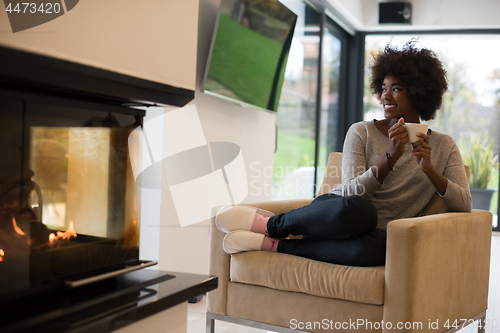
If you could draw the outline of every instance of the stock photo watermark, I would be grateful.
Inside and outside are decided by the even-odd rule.
[[[315,329],[334,330],[350,330],[354,331],[365,330],[392,330],[397,331],[404,330],[438,330],[444,327],[448,330],[455,329],[459,330],[464,329],[469,329],[476,332],[478,328],[492,330],[492,332],[498,332],[498,322],[496,319],[483,321],[470,319],[459,319],[442,321],[429,319],[427,322],[418,321],[408,322],[403,322],[377,321],[373,321],[365,319],[360,319],[344,321],[336,321],[328,319],[324,319],[320,321],[300,321],[296,319],[291,319],[289,324],[291,329],[308,330]]]
[[[195,104],[161,114],[145,122],[142,127],[137,127],[129,136],[129,146],[130,158],[135,181],[138,186],[148,189],[157,189],[168,188],[181,226],[188,226],[208,219],[214,216],[213,207],[229,204],[235,205],[241,203],[246,197],[248,193],[247,177],[242,153],[239,146],[230,142],[207,142],[203,130]]]
[[[129,136],[128,143],[133,174],[137,185],[146,189],[169,189],[178,219],[181,226],[186,226],[207,220],[215,215],[214,207],[230,204],[235,205],[242,203],[249,194],[254,197],[268,196],[277,197],[282,196],[310,198],[316,189],[313,181],[315,172],[326,174],[328,179],[338,179],[338,184],[322,184],[321,193],[328,193],[341,183],[341,173],[348,175],[347,179],[354,179],[351,183],[341,187],[342,195],[363,195],[366,187],[360,182],[356,181],[356,177],[366,174],[370,177],[377,175],[363,167],[347,167],[343,170],[338,166],[316,168],[308,165],[301,167],[275,167],[257,162],[250,163],[248,176],[241,149],[237,144],[229,142],[207,142],[198,113],[195,105],[189,105],[160,115],[146,121],[142,127],[136,127]]]
[[[259,162],[252,162],[250,165],[249,176],[249,194],[253,196],[294,197],[309,197],[315,190],[319,193],[326,193],[331,191],[341,184],[341,176],[343,171],[347,175],[349,179],[353,179],[366,173],[366,168],[360,166],[356,167],[348,167],[343,170],[338,166],[332,166],[327,169],[325,166],[315,168],[311,165],[299,166],[264,166]],[[366,190],[365,186],[360,183],[354,183],[340,190],[350,192],[341,194],[349,195],[363,195]],[[337,183],[332,184],[326,183],[322,184],[320,189],[315,187],[314,180],[314,172],[329,179],[337,179]],[[371,170],[368,174],[369,177],[378,177],[378,168],[374,167],[375,175]]]
[[[79,0],[37,0],[21,1],[3,0],[12,31],[14,33],[26,30],[43,24],[53,20],[67,13],[74,8],[79,2]]]

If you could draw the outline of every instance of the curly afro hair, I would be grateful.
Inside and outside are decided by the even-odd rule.
[[[433,51],[426,49],[419,49],[415,47],[416,40],[411,40],[400,50],[387,44],[383,52],[373,57],[375,61],[371,68],[372,74],[370,85],[371,92],[380,100],[382,92],[382,83],[387,75],[398,77],[406,87],[410,101],[417,108],[421,120],[430,120],[434,118],[437,110],[441,107],[443,95],[448,87],[445,71],[440,60],[438,59]]]

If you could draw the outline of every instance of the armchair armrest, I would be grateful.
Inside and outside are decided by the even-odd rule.
[[[422,327],[404,331],[413,332],[430,331],[428,323],[438,321],[440,332],[447,330],[443,326],[448,319],[450,325],[456,320],[471,318],[487,309],[492,221],[492,213],[480,210],[473,210],[472,213],[447,213],[392,221],[388,224],[384,306],[384,322],[390,322],[394,325],[399,322],[406,323],[422,322]]]
[[[214,313],[225,315],[227,314],[227,286],[230,279],[229,273],[230,267],[230,255],[224,252],[222,246],[222,242],[225,234],[218,229],[215,224],[215,215],[222,206],[212,208],[212,217],[210,225],[209,246],[209,275],[218,275],[218,288],[208,293],[207,298],[207,311]],[[248,204],[251,206],[270,211],[276,215],[307,205],[313,200],[311,199],[305,199],[301,200],[292,200],[274,201]]]

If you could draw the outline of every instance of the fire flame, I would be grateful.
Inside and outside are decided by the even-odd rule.
[[[72,220],[70,220],[69,223],[68,229],[63,234],[63,239],[69,239],[71,236],[76,237],[77,237],[77,235],[74,228],[74,224]]]
[[[16,221],[14,217],[12,217],[12,221],[15,232],[22,236],[26,235],[25,234],[17,225]]]
[[[52,244],[54,243],[57,238],[57,236],[53,233],[52,232],[49,236],[49,243]]]
[[[77,237],[77,235],[74,229],[74,224],[72,220],[69,221],[68,229],[64,232],[58,231],[57,234],[51,233],[49,236],[49,243],[52,244],[58,239],[69,239],[72,237]]]
[[[3,260],[3,258],[5,254],[3,249],[0,249],[0,262],[4,261]]]

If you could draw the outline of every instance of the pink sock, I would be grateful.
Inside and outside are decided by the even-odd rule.
[[[269,217],[264,216],[257,213],[256,213],[251,229],[251,231],[262,234],[267,235],[268,235],[267,226],[267,222],[268,224]]]
[[[267,236],[265,236],[263,241],[261,249],[263,251],[277,252],[277,248],[280,241],[280,239],[271,238]]]

